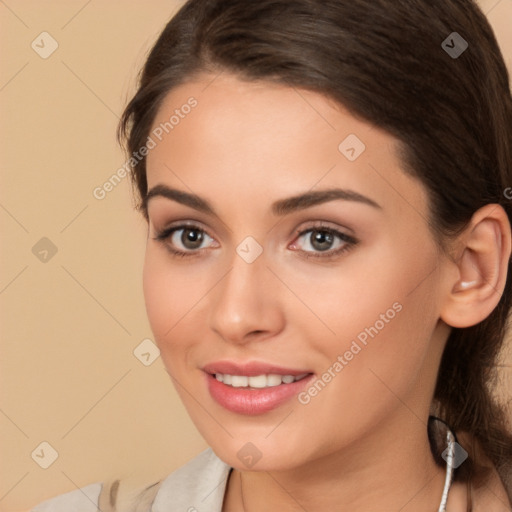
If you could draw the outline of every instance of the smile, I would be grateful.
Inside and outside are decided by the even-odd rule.
[[[316,375],[312,373],[304,373],[294,376],[288,374],[284,375],[278,374],[265,374],[249,376],[215,373],[215,374],[204,373],[206,387],[212,399],[225,409],[233,413],[250,416],[264,414],[290,401],[305,389]]]
[[[264,374],[256,376],[248,376],[217,373],[216,372],[215,377],[217,381],[229,386],[236,388],[250,388],[259,389],[278,386],[284,384],[289,384],[301,380],[309,374],[305,373],[296,376],[290,375],[268,374]]]

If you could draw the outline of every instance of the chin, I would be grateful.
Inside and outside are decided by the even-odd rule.
[[[291,445],[286,446],[277,439],[273,442],[261,436],[254,436],[243,441],[241,436],[231,438],[227,441],[218,439],[214,441],[206,439],[208,444],[219,458],[231,466],[241,471],[282,471],[289,470],[307,463],[308,458],[303,445]],[[296,446],[302,446],[299,451]],[[300,457],[297,456],[300,451]]]

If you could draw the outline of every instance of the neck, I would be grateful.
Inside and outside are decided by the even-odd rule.
[[[430,512],[439,509],[446,471],[435,464],[430,450],[426,425],[405,409],[397,420],[399,424],[391,424],[379,429],[377,433],[353,443],[350,447],[309,462],[304,466],[282,471],[262,472],[233,470],[228,485],[224,512],[241,511],[254,512],[259,510],[289,512],[309,510],[349,510],[353,512],[366,512],[370,510],[399,510],[403,512]]]

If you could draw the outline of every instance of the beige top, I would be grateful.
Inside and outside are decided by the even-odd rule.
[[[31,512],[98,512],[98,508],[102,512],[221,512],[228,476],[232,468],[216,456],[212,449],[208,448],[186,464],[175,471],[163,480],[149,487],[127,506],[120,506],[117,502],[117,493],[119,486],[119,481],[108,483],[95,483],[79,489],[52,498],[37,505]]]

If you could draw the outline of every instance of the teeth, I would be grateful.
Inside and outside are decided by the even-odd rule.
[[[247,387],[248,385],[248,377],[246,376],[231,376],[231,385],[234,387]]]
[[[272,387],[280,385],[282,382],[282,376],[277,374],[269,374],[267,377],[267,385],[268,387]]]
[[[248,376],[242,376],[216,373],[215,377],[217,381],[222,382],[233,387],[242,387],[259,388],[272,387],[280,385],[283,383],[288,384],[302,379],[309,374],[305,373],[297,376],[287,375],[272,374],[247,377]]]
[[[256,376],[248,377],[248,385],[249,385],[254,388],[263,388],[267,386],[267,379],[266,375],[259,375],[261,376]]]

